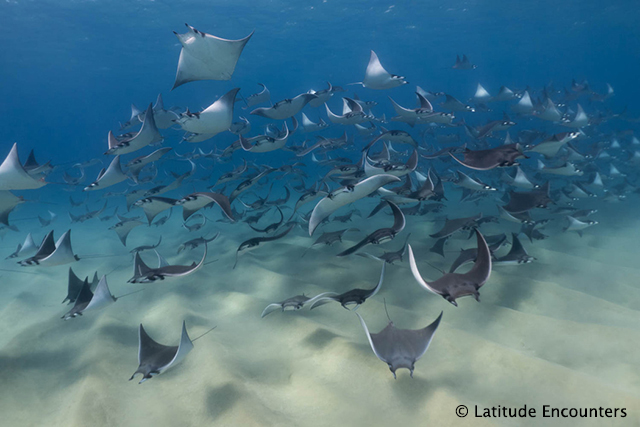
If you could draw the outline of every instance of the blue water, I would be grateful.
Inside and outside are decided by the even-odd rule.
[[[502,85],[516,88],[539,87],[552,81],[558,89],[569,84],[572,78],[589,80],[594,88],[603,92],[607,81],[616,89],[615,106],[629,106],[629,114],[638,113],[635,100],[639,96],[635,72],[640,66],[638,18],[640,14],[634,2],[541,1],[515,4],[496,1],[404,2],[341,1],[285,2],[190,2],[170,1],[106,3],[86,2],[8,2],[1,4],[2,27],[0,60],[1,142],[21,141],[59,163],[66,160],[66,153],[86,152],[89,157],[102,153],[108,130],[129,117],[129,102],[142,107],[163,92],[166,105],[192,106],[192,110],[207,106],[213,98],[236,86],[246,95],[258,90],[257,81],[268,85],[275,100],[294,96],[312,87],[320,89],[327,80],[337,85],[361,80],[371,48],[376,51],[386,67],[407,78],[412,84],[392,92],[412,102],[413,83],[430,90],[449,92],[461,100],[472,96],[478,80],[492,92]],[[255,30],[255,37],[248,43],[231,82],[202,82],[170,92],[180,49],[172,31],[183,32],[185,22],[221,37],[240,38]],[[466,53],[479,67],[474,73],[456,73],[449,70],[457,54]],[[385,103],[375,112],[391,114],[390,106]],[[384,99],[385,93],[368,93],[369,98]]]

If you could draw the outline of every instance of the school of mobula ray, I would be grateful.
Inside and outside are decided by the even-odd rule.
[[[522,265],[536,261],[524,247],[559,233],[573,232],[580,236],[596,225],[594,203],[618,203],[640,190],[640,179],[635,170],[640,163],[640,141],[629,131],[606,133],[600,129],[610,121],[638,121],[605,107],[615,91],[608,83],[604,92],[593,91],[587,82],[572,82],[569,89],[557,90],[551,84],[540,89],[500,87],[493,95],[479,83],[474,96],[462,101],[446,93],[415,88],[416,108],[395,100],[410,98],[398,88],[409,85],[407,78],[387,71],[373,50],[361,81],[307,92],[272,103],[270,90],[260,82],[261,91],[243,97],[239,88],[231,89],[199,113],[175,107],[165,109],[162,94],[144,110],[132,105],[132,114],[118,132],[107,131],[106,161],[96,158],[69,165],[38,164],[33,149],[23,164],[15,143],[0,166],[0,236],[23,232],[14,224],[16,206],[32,201],[27,195],[53,183],[85,194],[69,196],[69,222],[106,221],[126,249],[128,236],[145,226],[166,227],[174,211],[182,209],[182,225],[186,236],[212,223],[205,210],[218,210],[223,227],[249,226],[255,236],[238,244],[234,257],[223,257],[214,268],[237,268],[252,262],[246,253],[297,235],[310,241],[300,252],[307,259],[336,245],[335,255],[347,262],[379,263],[380,279],[362,288],[331,290],[315,295],[276,295],[260,315],[318,307],[335,302],[352,311],[384,291],[385,269],[408,260],[407,279],[457,307],[466,295],[480,302],[480,292],[491,293],[491,269],[504,265]],[[68,321],[107,307],[128,294],[115,297],[109,288],[106,275],[81,278],[72,269],[86,257],[73,251],[71,228],[56,240],[50,226],[60,215],[49,210],[37,218],[45,234],[39,244],[35,227],[6,259],[31,269],[69,265],[66,301],[73,306],[61,317]],[[214,253],[219,232],[192,237],[162,248],[163,241],[122,251],[133,258],[133,274],[129,282],[149,284],[195,274],[209,263],[208,254]],[[177,35],[181,49],[173,90],[185,84],[205,80],[230,80],[252,33],[239,40],[222,39],[187,26],[187,33]],[[416,330],[396,328],[392,321],[379,333],[370,333],[364,318],[355,312],[374,354],[388,365],[395,379],[397,368],[407,368],[413,378],[415,363],[425,354],[443,318],[442,312],[427,316],[428,326]],[[142,382],[181,362],[194,347],[184,322],[177,347],[156,343],[140,323],[137,374],[142,374]],[[350,85],[364,87],[362,95],[388,90],[392,117],[373,114],[383,106],[346,93]],[[189,265],[170,264],[160,253],[178,247],[177,253],[203,250]],[[178,155],[178,144],[167,144],[167,132],[183,130],[182,143],[209,145],[210,152],[200,148]],[[473,72],[477,67],[466,55],[457,56],[451,72]],[[404,229],[425,222],[434,222],[439,230],[429,235]],[[442,260],[447,264],[438,279],[425,279],[423,272]],[[252,136],[251,115],[270,121],[262,134]],[[454,198],[465,214],[437,216]],[[98,209],[91,211],[85,193],[100,192]],[[222,147],[215,135],[229,132],[238,139]],[[106,164],[92,181],[85,171],[102,163]],[[344,93],[341,110],[329,104],[338,93]],[[371,218],[382,214],[385,227],[376,229]],[[268,152],[288,153],[288,161],[273,159]],[[460,248],[446,249],[466,238],[475,242]],[[467,123],[482,115],[487,123],[476,127]],[[527,128],[512,136],[508,130],[519,123]],[[482,229],[490,227],[504,231],[486,236]],[[121,193],[108,193],[105,189],[120,184]],[[339,226],[352,221],[359,216],[358,227]],[[446,253],[459,253],[452,263]],[[249,114],[238,116],[238,105]],[[376,206],[366,213],[372,199]],[[198,178],[201,170],[212,172]],[[319,228],[323,234],[311,239]],[[155,252],[155,261],[146,255]]]

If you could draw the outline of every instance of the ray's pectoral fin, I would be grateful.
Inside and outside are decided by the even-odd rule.
[[[409,259],[411,271],[415,279],[422,287],[431,292],[437,295],[444,295],[440,291],[434,288],[427,282],[423,279],[417,267],[414,255],[413,250],[410,244],[407,245],[409,255]]]
[[[325,296],[316,300],[310,307],[310,311],[317,307],[327,304],[333,301],[337,301],[338,300],[334,298],[336,297],[329,296]]]

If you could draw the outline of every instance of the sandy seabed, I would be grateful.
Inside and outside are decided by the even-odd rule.
[[[1,261],[0,267],[37,274],[0,273],[0,425],[5,426],[312,426],[512,426],[519,425],[640,426],[640,263],[637,258],[640,224],[629,203],[605,206],[598,215],[601,224],[586,231],[582,238],[575,234],[558,234],[533,244],[523,237],[523,244],[538,261],[521,266],[496,266],[488,283],[481,290],[481,304],[469,297],[461,299],[457,308],[418,287],[405,262],[389,266],[381,292],[358,309],[373,333],[387,325],[383,299],[397,328],[423,328],[444,311],[443,320],[426,355],[417,362],[413,380],[405,369],[398,371],[397,381],[372,351],[356,315],[335,304],[293,312],[275,312],[261,320],[260,315],[266,305],[294,295],[374,287],[381,271],[378,262],[356,256],[337,258],[335,254],[377,227],[389,226],[390,218],[383,214],[369,223],[329,224],[328,231],[357,225],[364,232],[347,234],[342,245],[315,248],[299,258],[312,241],[300,228],[285,238],[241,256],[237,269],[231,270],[238,244],[256,234],[245,225],[209,224],[204,235],[220,230],[222,236],[210,244],[208,260],[219,259],[188,277],[141,285],[126,284],[132,273],[132,256],[86,259],[71,265],[78,276],[108,273],[108,285],[116,296],[144,288],[108,307],[69,321],[59,319],[70,307],[59,304],[66,294],[68,266],[20,269],[13,260]],[[162,344],[177,345],[183,319],[192,338],[217,325],[217,329],[195,342],[195,348],[182,363],[141,385],[128,379],[137,368],[138,324],[143,323],[148,333]],[[460,246],[471,247],[474,241],[450,240],[446,261],[427,250],[434,243],[428,236],[442,224],[420,217],[408,217],[407,229],[383,249],[399,249],[408,230],[423,277],[440,277],[425,261],[448,269]],[[163,228],[141,226],[130,234],[127,251],[140,244],[154,244],[162,233],[160,252],[174,264],[200,260],[202,248],[175,255],[177,245],[204,233],[187,233],[175,215]],[[125,250],[107,224],[95,220],[72,227],[73,246],[77,254],[122,254]],[[542,406],[626,408],[627,418],[542,418]],[[536,419],[474,418],[474,407],[521,406],[537,408]],[[24,237],[24,233],[9,233],[0,244],[7,256]],[[63,218],[54,223],[57,237],[69,227]],[[471,408],[466,419],[455,415],[458,404]],[[499,232],[496,224],[488,224],[484,234]],[[154,255],[146,252],[142,257],[154,264]],[[43,229],[33,233],[36,240],[46,234]],[[382,247],[368,247],[368,252],[381,253]],[[464,216],[448,208],[451,216]]]

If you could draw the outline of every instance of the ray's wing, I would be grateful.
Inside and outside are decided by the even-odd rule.
[[[370,243],[369,239],[370,239],[371,235],[372,234],[370,234],[355,245],[343,251],[336,255],[336,256],[341,257],[347,256],[352,254],[356,252],[363,247]]]
[[[76,297],[74,307],[78,306],[84,303],[89,303],[92,299],[94,295],[90,289],[90,284],[86,278],[82,283],[80,290]]]
[[[447,153],[456,161],[462,165],[471,169],[483,171],[493,169],[498,165],[488,162],[477,162],[475,161],[472,163],[465,158],[465,160],[461,160],[456,157],[453,153],[449,152]]]
[[[84,310],[85,311],[92,309],[99,309],[104,307],[116,301],[109,289],[107,284],[106,275],[103,275],[98,284],[94,293],[93,297],[87,306]]]
[[[48,256],[40,261],[40,265],[47,266],[54,266],[61,265],[76,261],[79,259],[73,252],[71,244],[70,235],[71,230],[69,230],[60,237],[56,243],[56,250]]]
[[[382,268],[380,278],[378,283],[375,288],[371,290],[371,293],[366,296],[366,300],[376,295],[379,291],[384,280],[385,269],[386,267],[386,262],[382,262]]]
[[[485,240],[481,233],[476,229],[478,253],[474,266],[466,273],[463,276],[477,284],[480,288],[490,277],[492,266],[491,253]]]
[[[158,251],[154,249],[155,254],[156,253],[158,260],[158,269],[169,266],[169,264],[166,260]]]
[[[206,198],[210,200],[219,206],[224,214],[232,221],[235,221],[231,207],[228,197],[220,193],[208,192],[200,192],[194,194],[197,196],[201,196]]]
[[[95,182],[86,187],[85,187],[83,191],[89,191],[93,190],[102,189],[119,183],[127,179],[127,176],[122,171],[120,159],[120,155],[116,155],[112,161],[107,169],[102,169],[98,177]]]
[[[145,112],[142,126],[140,130],[129,142],[127,149],[118,151],[123,154],[133,152],[152,144],[161,141],[163,139],[159,132],[155,122],[154,113],[150,103]]]
[[[376,53],[371,49],[370,56],[370,60],[367,67],[365,77],[365,81],[369,79],[378,79],[383,78],[390,75],[382,66]]]
[[[176,204],[177,200],[163,197],[149,197],[138,202],[143,210],[147,219],[149,224],[151,224],[154,218],[159,214],[165,210],[172,208]]]
[[[409,255],[409,259],[411,271],[415,279],[422,287],[431,292],[437,295],[442,295],[442,293],[430,286],[428,282],[423,279],[417,267],[415,259],[411,245],[407,245]]]
[[[163,351],[171,349],[175,349],[176,352],[178,347],[174,346],[172,347],[163,345],[153,340],[146,332],[142,324],[140,324],[139,329],[139,342],[138,361],[140,365],[147,362],[151,359],[157,354]]]
[[[68,278],[68,290],[67,295],[62,302],[63,303],[67,301],[71,303],[75,302],[85,282],[76,276],[71,267],[69,267]]]
[[[401,333],[400,335],[403,339],[409,353],[409,354],[404,355],[411,358],[414,362],[420,359],[426,352],[441,321],[441,319],[443,314],[442,311],[436,320],[425,328],[417,330],[397,330]]]
[[[359,313],[355,312],[358,317],[365,332],[372,350],[377,357],[381,360],[386,363],[391,363],[385,356],[382,352],[379,352],[374,341],[370,332],[364,320]],[[391,322],[385,329],[389,328],[393,328]],[[383,330],[381,333],[385,331]]]
[[[145,264],[141,257],[139,252],[136,252],[135,256],[134,257],[134,270],[133,277],[130,281],[134,279],[135,278],[143,276],[147,274],[153,270]]]
[[[193,263],[191,267],[185,269],[181,269],[181,271],[175,272],[171,272],[173,266],[164,266],[158,269],[162,274],[168,277],[179,277],[188,275],[193,273],[202,267],[207,256],[208,251],[208,247],[206,241],[204,244],[204,252],[202,258],[198,264]],[[167,267],[165,271],[163,271],[164,267]],[[166,259],[164,262],[166,263]]]
[[[262,311],[261,318],[263,318],[267,315],[279,309],[282,309],[282,304],[274,303],[270,304]]]
[[[0,222],[8,226],[9,224],[9,215],[16,206],[24,202],[23,198],[16,196],[9,191],[0,190]],[[47,223],[42,226],[48,225]],[[2,179],[0,176],[0,180]]]
[[[331,296],[335,296],[339,294],[332,292],[325,292],[319,294],[314,297],[310,298],[306,301],[305,300],[304,305],[312,304],[313,305],[317,300]]]
[[[383,262],[384,262],[384,260],[372,254],[365,252],[361,252],[356,255],[363,257],[378,261]]]
[[[143,222],[136,220],[131,220],[133,221],[128,221],[120,227],[114,229],[116,232],[123,245],[126,246],[127,238],[129,234],[134,228],[138,226],[143,225]]]
[[[319,295],[315,297],[313,303],[311,304],[309,309],[311,310],[322,305],[324,305],[331,302],[332,301],[339,301],[334,297],[338,295],[338,294],[330,292],[328,292]],[[307,304],[311,303],[307,300]]]
[[[399,233],[404,229],[405,225],[405,217],[402,211],[398,207],[394,202],[387,201],[393,212],[394,218],[394,223],[391,229],[397,233]]]
[[[186,323],[187,322],[183,321],[181,337],[180,343],[176,353],[172,360],[166,366],[160,367],[161,370],[165,370],[174,365],[177,364],[185,358],[188,353],[192,350],[194,346],[187,332],[186,327]]]
[[[0,166],[0,190],[16,190],[35,189],[46,185],[46,182],[34,179],[24,168],[19,159],[17,149],[17,143],[14,143],[7,157]]]

